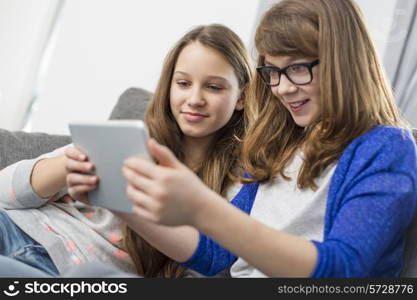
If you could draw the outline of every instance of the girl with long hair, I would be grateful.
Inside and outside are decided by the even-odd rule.
[[[255,43],[259,55],[257,72],[245,103],[245,112],[248,122],[241,152],[242,181],[244,193],[240,193],[239,210],[210,189],[179,161],[170,150],[151,139],[148,148],[159,164],[139,158],[132,158],[126,161],[124,172],[129,181],[128,194],[135,206],[136,217],[128,220],[133,228],[161,251],[186,266],[211,276],[230,265],[232,277],[394,277],[400,275],[407,227],[416,213],[417,201],[417,160],[416,147],[411,134],[401,117],[360,11],[353,0],[283,0],[270,8],[262,18],[256,32]],[[171,230],[176,230],[177,238],[172,242],[173,232],[143,229],[140,225],[144,221],[173,226]]]
[[[5,229],[0,242],[1,255],[12,256],[23,249],[31,249],[25,257],[19,256],[20,261],[51,276],[66,274],[73,266],[98,261],[110,268],[124,272],[134,272],[145,277],[163,277],[200,276],[195,274],[183,273],[185,269],[154,248],[127,226],[122,220],[106,209],[88,205],[87,192],[96,188],[100,178],[88,173],[96,168],[80,150],[74,147],[67,147],[33,160],[19,162],[2,171],[2,185],[0,220]],[[181,38],[167,55],[155,93],[147,109],[145,119],[150,135],[160,143],[170,147],[178,158],[194,172],[210,188],[227,198],[231,198],[238,185],[233,190],[231,183],[238,176],[237,160],[239,156],[240,143],[244,132],[244,119],[243,106],[246,88],[252,77],[251,61],[241,39],[231,29],[219,24],[195,27]],[[72,198],[66,196],[67,189]]]
[[[167,55],[156,90],[147,108],[145,120],[150,136],[167,147],[207,185],[213,190],[226,197],[233,181],[238,175],[237,160],[239,156],[240,140],[243,136],[244,128],[243,102],[246,89],[252,75],[251,62],[243,43],[237,35],[225,26],[213,25],[196,27],[181,38]],[[145,277],[159,277],[172,278],[186,276],[182,267],[150,245],[133,230],[126,226],[123,240],[127,250],[135,265],[137,273]],[[96,178],[86,175],[79,177],[79,171],[68,174],[68,192],[76,199],[87,200],[86,192],[96,189],[96,183],[88,185],[88,180]],[[88,162],[76,162],[77,158],[81,153],[76,149],[70,149],[70,165],[79,165],[81,170]]]

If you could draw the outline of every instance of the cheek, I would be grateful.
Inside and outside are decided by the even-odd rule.
[[[309,92],[310,96],[314,101],[314,105],[318,108],[320,108],[321,104],[320,103],[320,94],[319,87],[316,85],[314,85],[310,90]]]
[[[278,86],[273,86],[275,87],[270,87],[270,90],[273,95],[278,99],[282,99],[279,97],[278,88]]]
[[[179,106],[181,102],[181,92],[177,89],[172,88],[170,91],[170,104],[171,110],[174,114],[179,111]]]
[[[320,117],[321,108],[320,97],[319,88],[318,90],[317,86],[313,86],[312,88],[308,90],[309,96],[312,101],[311,114],[311,120],[318,120]]]
[[[311,92],[314,96],[318,98],[320,95],[320,84],[319,75],[317,71],[313,76],[314,76],[311,86]]]
[[[232,98],[229,96],[225,96],[223,97],[217,98],[214,106],[215,111],[216,111],[218,116],[222,119],[227,119],[226,122],[229,119],[235,110],[237,99]]]

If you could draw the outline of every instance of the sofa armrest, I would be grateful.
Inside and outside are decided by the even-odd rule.
[[[2,129],[0,129],[0,170],[11,164],[20,160],[33,158],[45,153],[49,152],[55,149],[71,143],[71,140],[69,136],[59,135],[53,135],[42,133],[30,133],[19,131],[13,132]]]

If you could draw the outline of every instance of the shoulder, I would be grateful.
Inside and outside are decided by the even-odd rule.
[[[381,171],[417,173],[417,152],[415,142],[410,130],[386,126],[377,126],[368,132],[357,138],[351,142],[342,154],[338,162],[336,173],[345,179],[350,178],[349,173],[353,178],[364,172],[373,173]]]
[[[387,144],[395,143],[408,144],[406,143],[414,144],[414,139],[411,131],[407,129],[388,126],[376,126],[368,132],[358,138],[353,142],[357,141],[362,143],[371,144],[382,144],[380,143]]]
[[[412,134],[410,130],[401,128],[386,126],[376,126],[368,132],[354,140],[346,149],[343,155],[360,155],[363,157],[372,157],[378,154],[383,154],[389,156],[409,155],[414,156],[416,155],[416,145]]]
[[[415,199],[417,184],[417,154],[415,142],[410,130],[384,126],[379,126],[374,128],[365,134],[355,139],[346,149],[339,160],[336,170],[332,179],[332,184],[328,194],[342,199],[352,199],[358,196],[362,197],[367,194],[368,197],[390,195],[387,199],[397,199],[396,202],[408,205],[412,212],[415,205]]]

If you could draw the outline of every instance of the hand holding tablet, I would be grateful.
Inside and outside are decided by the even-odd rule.
[[[138,120],[109,120],[111,121],[93,122],[74,122],[69,124],[69,127],[74,145],[86,153],[90,160],[95,166],[95,173],[100,179],[97,189],[89,193],[89,204],[123,212],[132,213],[132,202],[127,198],[126,191],[127,182],[122,173],[122,168],[124,160],[131,156],[139,155],[150,158],[147,148],[147,140],[148,136],[146,127],[142,121]]]

